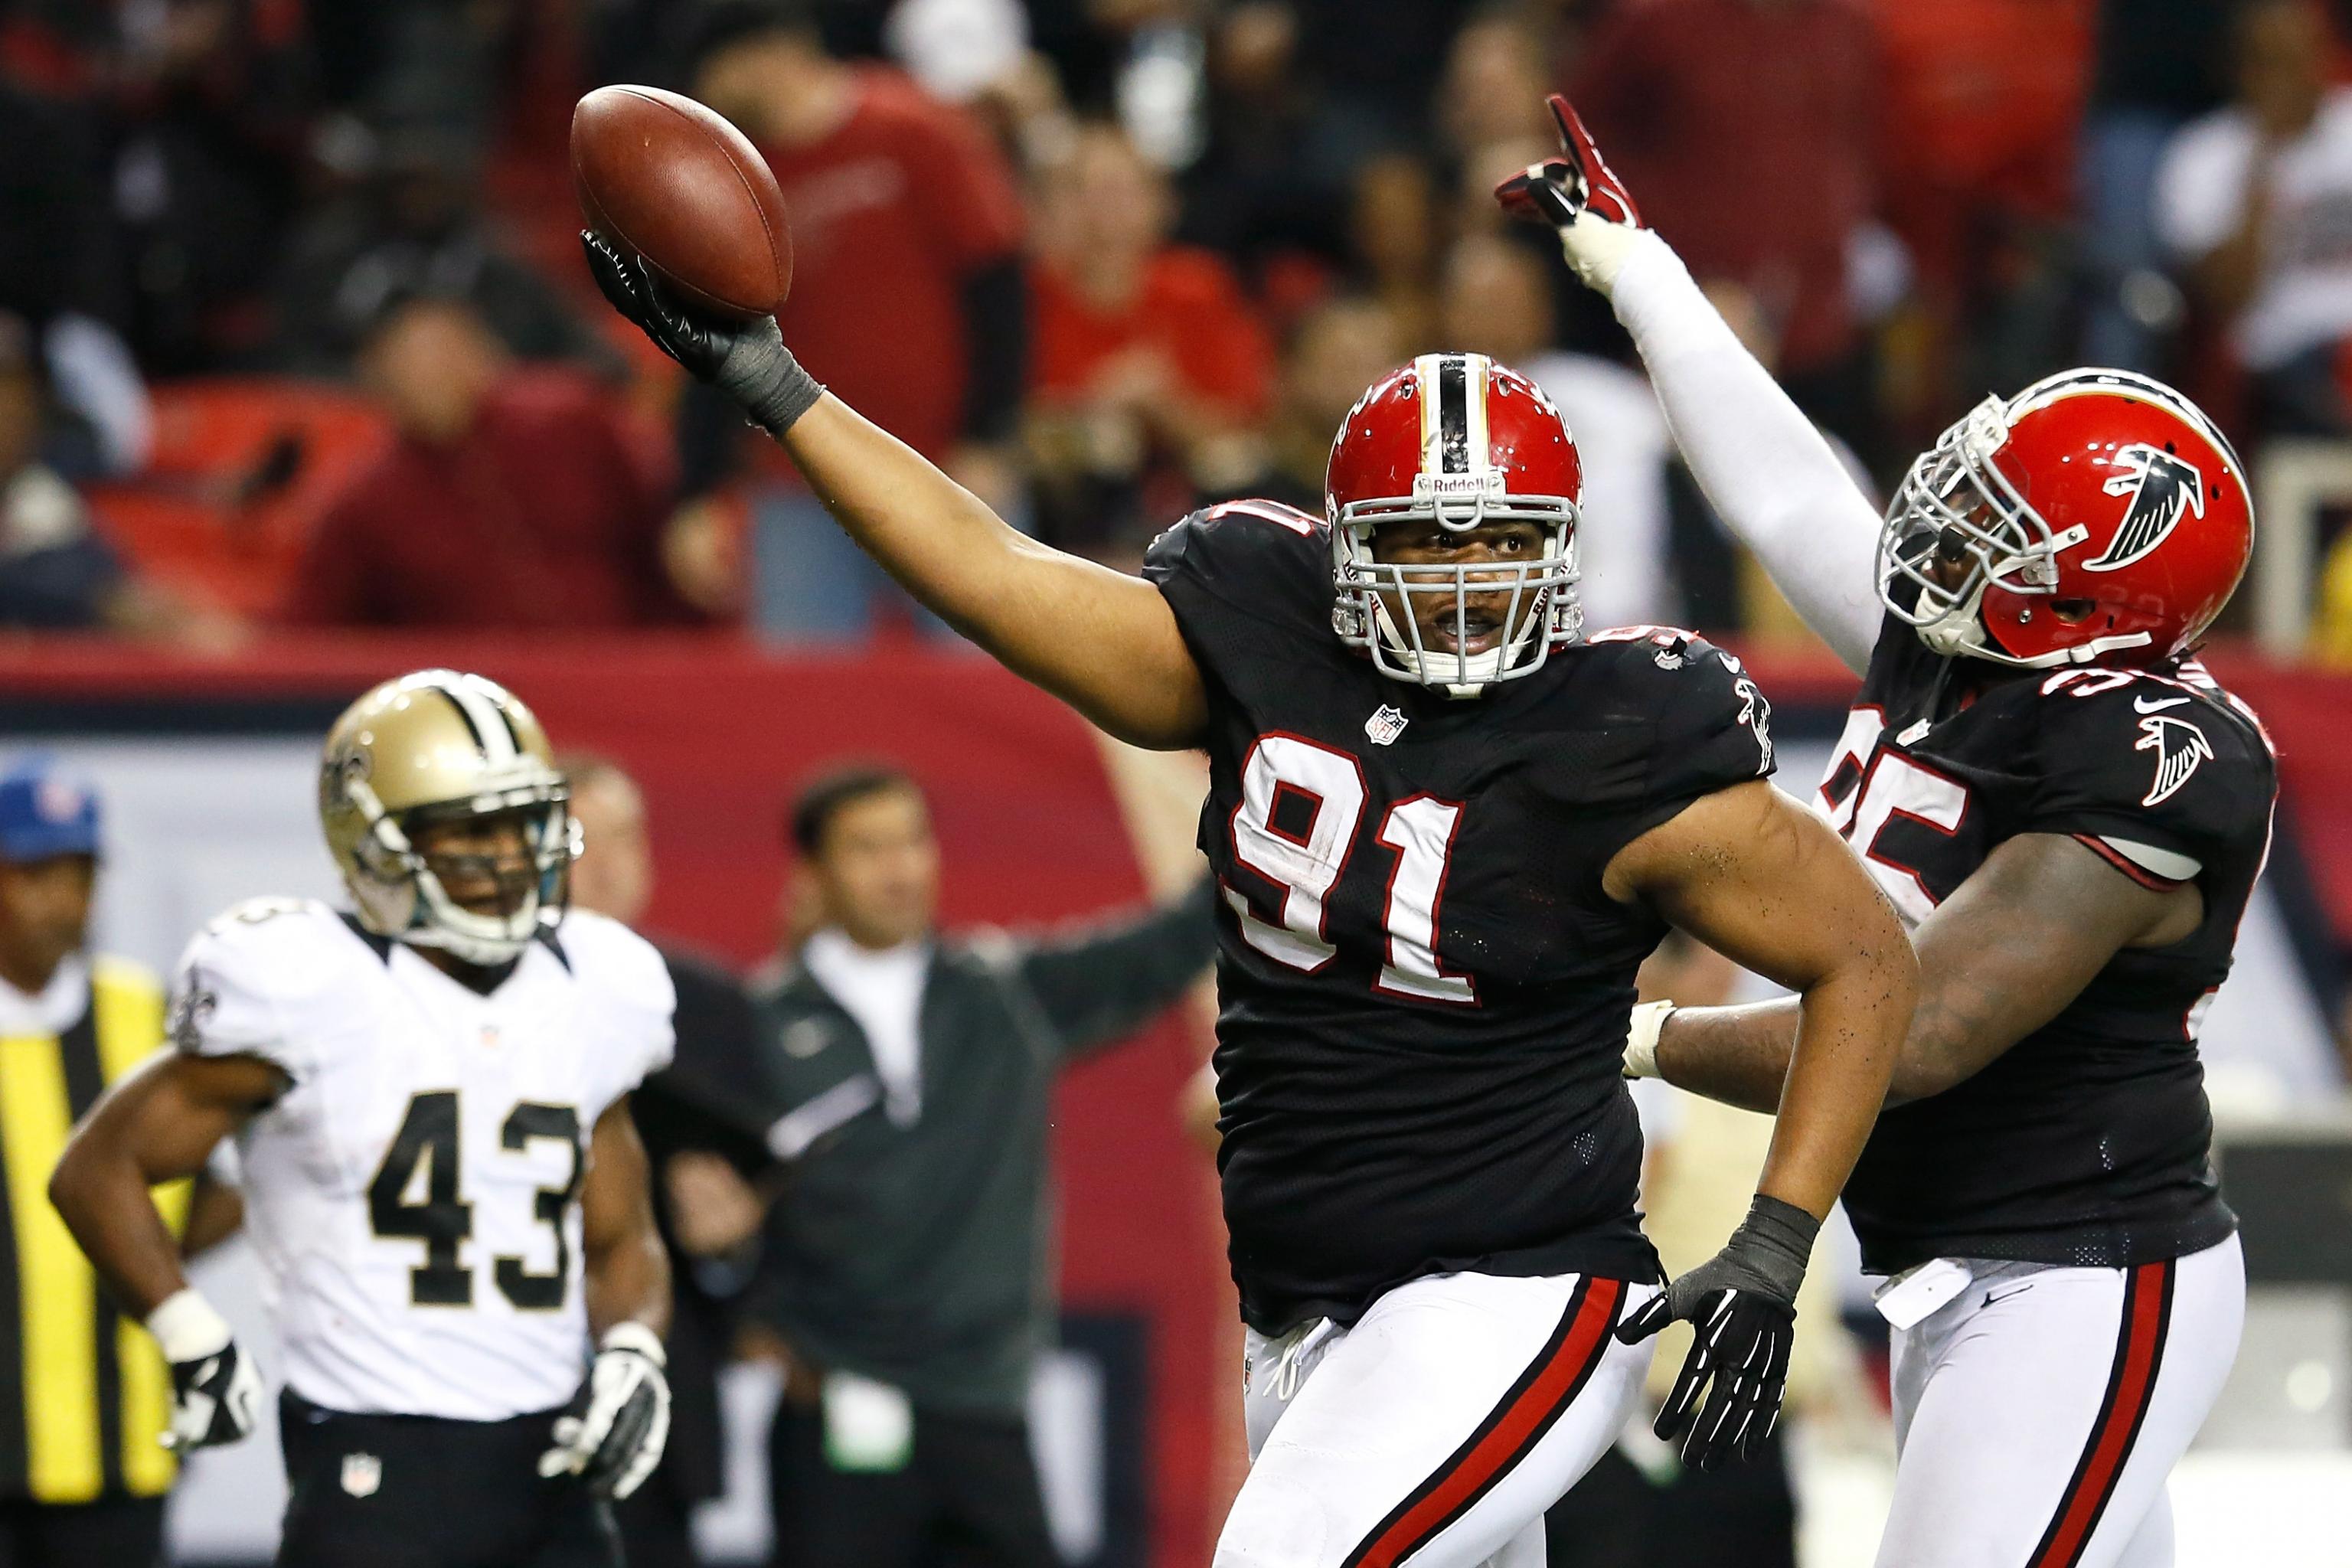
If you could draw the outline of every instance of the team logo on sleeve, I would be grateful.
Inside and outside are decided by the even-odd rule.
[[[2204,515],[2204,483],[2200,469],[2184,458],[2141,442],[2123,447],[2115,457],[2116,472],[2104,484],[2105,494],[2130,497],[2125,516],[2103,553],[2084,564],[2088,571],[2112,571],[2143,559],[2166,539],[2188,514]]]
[[[2202,762],[2216,754],[2209,739],[2200,728],[2189,721],[2154,714],[2140,719],[2141,737],[2134,750],[2155,752],[2158,760],[2153,784],[2140,804],[2151,807],[2170,796],[2186,784]]]
[[[191,966],[179,991],[171,1003],[165,1026],[166,1037],[181,1051],[194,1053],[201,1049],[204,1032],[217,1007],[217,994],[205,985],[200,973]]]
[[[1770,705],[1755,681],[1746,673],[1740,661],[1727,651],[1717,650],[1724,665],[1736,677],[1734,689],[1742,704],[1736,721],[1752,730],[1760,750],[1759,775],[1770,772],[1774,764],[1773,742],[1769,732]]]

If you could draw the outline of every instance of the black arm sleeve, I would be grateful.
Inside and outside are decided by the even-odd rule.
[[[1203,972],[1213,955],[1215,942],[1213,879],[1204,875],[1182,898],[1108,928],[1098,928],[1069,940],[1043,942],[1022,952],[1014,962],[1015,972],[1054,1028],[1065,1050],[1073,1055],[1116,1041],[1145,1023],[1175,1000]]]
[[[682,503],[698,500],[729,482],[740,466],[740,454],[746,421],[742,409],[727,395],[701,382],[689,379],[679,398],[675,418],[675,434],[678,469],[678,500]]]
[[[1029,306],[1025,274],[1018,257],[1010,257],[984,265],[963,279],[962,293],[970,359],[962,431],[967,439],[985,443],[1003,442],[1015,435],[1027,382],[1029,349]]]

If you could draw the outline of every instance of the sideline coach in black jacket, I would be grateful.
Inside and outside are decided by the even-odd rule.
[[[771,1450],[780,1568],[916,1568],[954,1543],[960,1562],[1045,1568],[1055,1562],[1030,1450],[1024,1405],[1034,1357],[1054,1320],[1046,1121],[1056,1072],[1082,1052],[1125,1037],[1181,995],[1213,956],[1212,889],[1206,879],[1182,900],[1129,921],[1057,940],[942,940],[932,931],[940,861],[923,796],[909,778],[885,769],[856,769],[814,784],[795,805],[791,828],[816,897],[819,925],[761,997],[773,1011],[774,1041],[764,1064],[784,1114],[769,1133],[770,1151],[791,1164],[783,1196],[771,1209],[747,1312],[787,1353],[787,1385]]]

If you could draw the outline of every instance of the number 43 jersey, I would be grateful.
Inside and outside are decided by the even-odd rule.
[[[1952,1090],[1885,1111],[1843,1195],[1869,1269],[1892,1273],[1941,1255],[2114,1268],[2179,1258],[2220,1242],[2235,1226],[2210,1172],[2210,1121],[2195,1042],[2200,1019],[2230,969],[2236,931],[2267,850],[2276,765],[2258,720],[2192,661],[2149,672],[2093,668],[2024,672],[1937,656],[1890,616],[1817,801],[1913,927],[1932,915],[2005,839],[2026,833],[2071,836],[2131,881],[2160,889],[2194,882],[2203,897],[2203,923],[2178,944],[2118,952],[2055,1016]]]
[[[579,1200],[593,1126],[605,1110],[670,1058],[673,994],[666,965],[652,947],[616,921],[574,910],[553,937],[532,943],[489,994],[459,984],[408,946],[373,936],[319,901],[258,900],[222,915],[192,942],[179,971],[172,1021],[176,1047],[205,1056],[258,1056],[287,1074],[288,1091],[247,1123],[237,1139],[247,1234],[260,1259],[289,1386],[315,1405],[343,1411],[491,1421],[562,1406],[578,1389],[587,1352]]]
[[[1610,899],[1601,879],[1618,849],[1703,795],[1769,772],[1769,708],[1734,658],[1686,634],[1641,627],[1555,650],[1541,669],[1465,700],[1382,676],[1332,632],[1331,552],[1323,524],[1289,508],[1253,500],[1209,509],[1160,536],[1144,567],[1174,611],[1209,692],[1211,784],[1200,840],[1223,886],[1217,1051],[1223,1205],[1244,1318],[1269,1335],[1318,1315],[1350,1322],[1388,1289],[1423,1275],[1465,1270],[1522,1276],[1586,1271],[1647,1281],[1658,1269],[1634,1211],[1642,1142],[1619,1066],[1637,968],[1665,930],[1649,910]]]

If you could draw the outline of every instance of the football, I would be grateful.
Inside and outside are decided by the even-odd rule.
[[[642,256],[690,305],[739,319],[772,313],[785,302],[792,280],[792,250],[782,195],[772,173],[748,138],[724,118],[691,98],[647,86],[618,85],[598,88],[577,101],[570,131],[570,153],[581,209],[588,225],[615,245]]]

